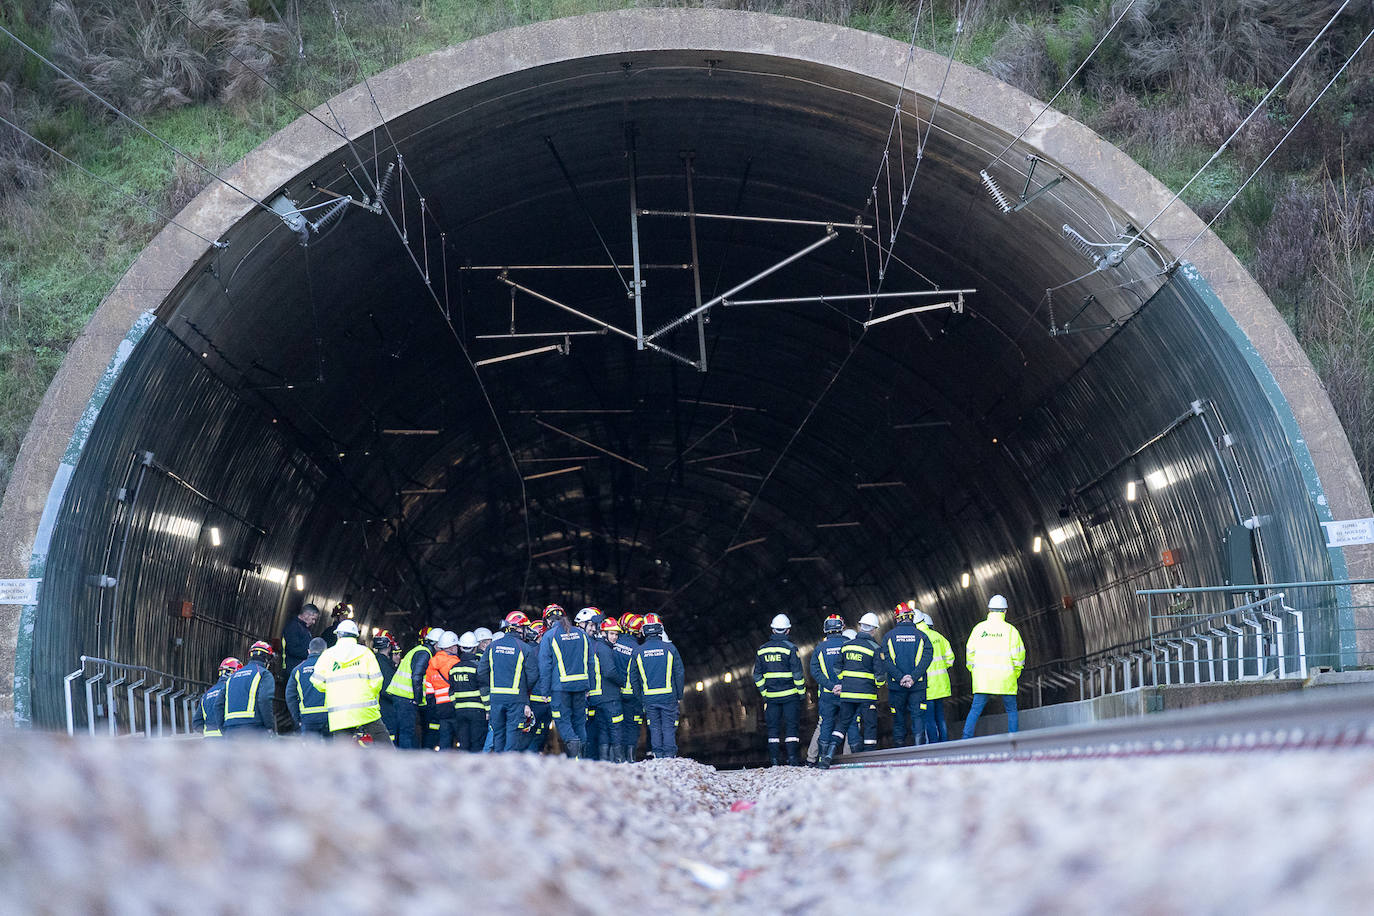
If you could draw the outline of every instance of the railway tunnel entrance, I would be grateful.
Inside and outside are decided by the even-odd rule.
[[[1341,579],[1374,572],[1369,553],[1328,551],[1319,522],[1371,514],[1349,446],[1311,367],[1272,305],[1221,243],[1137,165],[1087,129],[983,74],[872,34],[774,17],[719,11],[654,10],[589,16],[496,34],[398,66],[298,119],[205,191],[154,242],[104,304],[67,360],[25,444],[5,505],[7,560],[44,579],[39,604],[11,618],[16,720],[50,727],[62,720],[62,680],[84,653],[195,678],[254,638],[273,636],[302,603],[350,604],[359,623],[409,636],[423,623],[465,630],[550,602],[662,613],[689,666],[682,749],[711,756],[753,729],[749,664],[774,612],[787,611],[806,644],[829,612],[855,617],[913,596],[958,643],[994,592],[1008,595],[1034,662],[1073,658],[1149,635],[1136,588]],[[1307,628],[1310,659],[1339,663],[1350,622],[1328,595]]]

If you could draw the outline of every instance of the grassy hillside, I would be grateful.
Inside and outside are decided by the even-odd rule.
[[[633,7],[672,6],[749,9],[835,22],[907,40],[919,8],[918,42],[946,54],[957,36],[956,57],[1043,98],[1050,98],[1080,67],[1112,21],[1125,12],[1123,21],[1056,103],[1119,145],[1177,190],[1240,123],[1339,6],[1338,0],[761,0],[30,0],[7,0],[0,8],[0,24],[185,152],[218,171],[296,117],[296,108],[247,69],[258,72],[307,108],[369,75],[417,55],[492,31],[551,18]],[[0,487],[7,483],[23,432],[64,354],[96,306],[163,222],[204,186],[204,174],[108,111],[0,33],[0,115],[97,175],[94,179],[0,123]],[[1314,360],[1349,431],[1367,480],[1374,484],[1374,42],[1331,89],[1255,181],[1218,221],[1216,229],[1269,292]],[[1212,217],[1298,118],[1374,23],[1370,4],[1361,0],[1351,7],[1218,162],[1184,196],[1205,220]]]

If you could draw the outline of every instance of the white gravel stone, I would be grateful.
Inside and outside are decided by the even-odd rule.
[[[1366,751],[1307,751],[822,771],[786,768],[722,773],[684,759],[617,766],[524,755],[396,754],[300,743],[105,742],[8,733],[0,754],[0,911],[7,913],[391,913],[398,902],[485,913],[727,912],[778,913],[1192,913],[1364,911],[1374,891],[1374,755]]]

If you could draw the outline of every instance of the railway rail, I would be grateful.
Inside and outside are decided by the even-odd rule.
[[[1320,688],[1297,695],[1230,702],[1145,716],[979,737],[930,745],[853,753],[835,758],[834,768],[851,768],[961,763],[981,763],[1170,754],[1325,748],[1374,747],[1374,688]]]

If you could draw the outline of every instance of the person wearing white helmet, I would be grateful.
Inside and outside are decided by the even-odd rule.
[[[477,641],[477,647],[475,651],[478,656],[486,651],[494,637],[493,631],[486,627],[478,627],[473,632],[474,636]]]
[[[972,676],[973,701],[963,729],[962,738],[973,738],[978,719],[992,695],[1000,698],[1007,715],[1009,733],[1018,731],[1018,708],[1016,696],[1019,676],[1025,662],[1025,646],[1017,629],[1005,620],[1009,603],[1003,595],[995,594],[989,601],[987,618],[975,626],[966,644],[966,665]]]
[[[449,677],[451,668],[458,663],[458,635],[445,629],[440,634],[436,642],[436,650],[427,667],[425,674],[425,692],[427,712],[426,748],[437,751],[454,749],[456,743],[456,721]]]
[[[771,638],[757,650],[753,674],[755,684],[763,698],[770,765],[777,766],[782,763],[785,744],[785,762],[789,765],[800,765],[799,736],[800,703],[805,687],[805,680],[799,652],[790,639],[791,622],[787,615],[779,613],[770,621]]]
[[[468,752],[479,752],[482,748],[483,738],[487,730],[486,708],[477,675],[479,641],[474,633],[469,631],[457,637],[458,661],[449,668],[449,693],[452,704],[457,749]]]
[[[862,722],[862,750],[875,750],[877,745],[876,712],[877,689],[885,685],[886,676],[883,652],[876,639],[880,621],[871,611],[860,618],[857,635],[841,650],[842,666],[839,681],[831,690],[841,701],[835,720],[836,725],[821,748],[819,766],[827,769],[830,765],[836,748],[844,739],[849,724],[858,715]]]
[[[360,742],[375,747],[393,747],[391,737],[382,723],[378,697],[383,687],[383,679],[374,652],[358,643],[359,629],[354,620],[346,619],[338,624],[334,631],[337,637],[335,645],[326,649],[317,660],[309,681],[325,695],[329,728],[332,736],[355,735]]]
[[[927,671],[927,694],[925,716],[926,743],[935,743],[949,740],[944,710],[945,700],[952,694],[949,671],[956,659],[950,643],[943,635],[934,629],[931,615],[924,611],[917,619],[916,625],[931,641],[933,649],[932,661]]]

